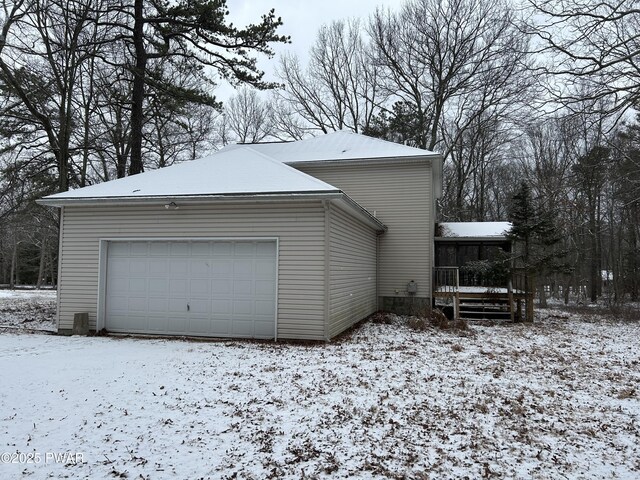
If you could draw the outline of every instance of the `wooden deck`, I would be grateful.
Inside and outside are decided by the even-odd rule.
[[[440,308],[454,318],[461,318],[467,320],[496,320],[511,321],[526,320],[531,321],[533,317],[533,294],[527,296],[522,288],[513,288],[513,279],[510,280],[506,286],[494,286],[460,285],[458,267],[435,267],[434,272],[434,289],[433,294],[435,307]]]

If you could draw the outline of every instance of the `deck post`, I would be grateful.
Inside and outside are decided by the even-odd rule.
[[[526,309],[525,314],[527,322],[533,322],[534,312],[534,305],[533,305],[535,294],[535,286],[531,292],[527,291],[525,292],[526,296]],[[532,276],[529,285],[537,285],[535,276]]]
[[[454,320],[457,320],[459,318],[460,308],[460,293],[459,274],[459,270],[457,267],[455,270],[455,284],[456,286],[455,291],[454,314]]]
[[[508,289],[508,296],[509,306],[510,318],[511,322],[514,322],[514,302],[513,289],[512,278],[509,278],[507,287]]]

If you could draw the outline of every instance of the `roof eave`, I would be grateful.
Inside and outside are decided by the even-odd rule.
[[[447,237],[434,237],[434,241],[454,241],[463,242],[467,241],[476,242],[487,242],[491,241],[496,242],[506,242],[511,240],[506,236],[475,236],[471,237],[453,236]]]
[[[387,231],[388,227],[367,210],[346,194],[344,192],[340,199],[339,199],[351,214],[361,219],[365,223],[375,229],[377,233],[383,233]]]
[[[239,202],[302,200],[342,198],[342,191],[337,190],[298,192],[251,193],[212,194],[192,195],[160,195],[138,196],[92,197],[80,197],[54,198],[46,197],[36,200],[36,203],[47,206],[60,207],[72,205],[103,205],[159,204],[165,202],[177,202],[189,204],[218,201],[241,201]]]
[[[441,158],[441,154],[437,153],[427,153],[427,154],[407,156],[375,157],[349,158],[332,159],[312,160],[293,160],[283,161],[284,164],[292,166],[313,166],[334,165],[345,164],[349,165],[360,164],[366,164],[368,165],[378,163],[382,164],[387,163],[391,163],[395,164],[402,163],[419,163]]]

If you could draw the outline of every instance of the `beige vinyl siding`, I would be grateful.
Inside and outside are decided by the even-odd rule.
[[[60,272],[59,330],[71,329],[75,312],[89,312],[91,329],[96,327],[98,285],[99,240],[119,238],[150,238],[279,237],[278,289],[278,338],[312,339],[321,340],[325,338],[324,282],[324,207],[320,201],[270,204],[238,204],[180,205],[179,210],[166,210],[162,205],[114,206],[65,206],[63,215]]]
[[[330,301],[329,336],[333,337],[348,328],[377,310],[376,279],[376,233],[374,229],[363,224],[338,208],[332,207],[330,213],[330,270],[329,281]]]
[[[406,286],[409,281],[414,280],[418,285],[417,297],[431,298],[432,216],[432,175],[430,161],[426,159],[422,161],[403,162],[392,162],[381,164],[360,162],[350,165],[341,164],[305,165],[292,165],[300,170],[339,188],[370,212],[375,214],[388,228],[387,232],[380,237],[379,250],[379,297],[406,296]]]

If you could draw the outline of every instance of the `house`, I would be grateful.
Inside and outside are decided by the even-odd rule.
[[[300,141],[228,146],[211,156],[150,172],[45,197],[40,203],[61,208],[58,308],[58,332],[71,333],[75,313],[89,313],[90,329],[124,333],[226,337],[328,340],[380,308],[400,313],[432,306],[433,233],[436,199],[441,195],[441,157],[435,153],[347,132],[338,132]]]

